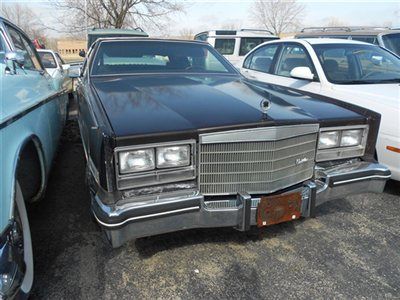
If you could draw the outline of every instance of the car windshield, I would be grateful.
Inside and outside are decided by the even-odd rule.
[[[400,56],[400,33],[394,33],[392,34],[387,34],[382,36],[382,38],[385,48],[386,48],[390,50]]]
[[[237,74],[233,67],[227,62],[210,45],[188,42],[162,41],[137,41],[128,40],[124,41],[104,41],[100,43],[92,65],[91,75],[107,75],[139,73],[177,73],[181,72],[200,73],[232,73]]]
[[[45,69],[46,68],[57,68],[57,65],[55,60],[52,54],[48,52],[38,52],[40,58]]]
[[[317,44],[313,46],[327,78],[330,82],[340,84],[368,84],[381,83],[400,82],[400,59],[389,52],[377,46],[360,44]]]

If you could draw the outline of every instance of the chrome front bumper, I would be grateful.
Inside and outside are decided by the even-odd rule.
[[[95,219],[104,229],[113,247],[118,247],[130,239],[193,228],[218,227],[234,227],[242,231],[249,230],[251,225],[256,225],[256,212],[260,197],[252,196],[244,192],[232,197],[213,199],[205,197],[195,190],[191,190],[183,194],[172,194],[165,198],[156,198],[140,202],[133,200],[123,205],[113,206],[104,205],[98,194],[92,193],[92,209]],[[316,167],[315,179],[307,181],[300,185],[280,192],[282,194],[296,192],[302,192],[302,201],[301,216],[306,217],[313,217],[315,213],[315,207],[327,201],[342,198],[350,195],[370,192],[379,193],[383,191],[386,182],[390,177],[389,169],[377,163],[357,161],[350,161],[343,164],[324,168]]]

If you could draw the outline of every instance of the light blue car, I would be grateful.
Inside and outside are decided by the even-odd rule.
[[[44,192],[51,165],[66,118],[68,98],[67,92],[57,80],[52,78],[45,70],[33,45],[25,33],[5,19],[0,18],[0,167],[1,171],[0,186],[0,298],[12,298],[17,295],[22,296],[27,295],[32,287],[33,279],[33,255],[30,231],[27,213],[25,208],[27,203],[40,199]]]

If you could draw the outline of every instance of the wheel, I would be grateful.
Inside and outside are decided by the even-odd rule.
[[[34,274],[33,255],[32,247],[31,234],[26,210],[25,203],[21,189],[19,183],[16,183],[15,198],[14,215],[14,219],[17,224],[16,229],[12,235],[15,235],[14,239],[20,239],[21,241],[19,248],[22,253],[25,266],[25,273],[20,288],[23,293],[28,294],[32,287]]]

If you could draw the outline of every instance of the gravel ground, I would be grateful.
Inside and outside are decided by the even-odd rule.
[[[85,186],[83,150],[74,123],[69,123],[62,139],[52,171],[45,199],[31,207],[29,211],[33,238],[35,259],[35,281],[31,299],[67,299],[198,298],[204,299],[247,298],[369,298],[376,299],[400,297],[400,188],[400,184],[391,180],[388,184],[384,194],[363,194],[324,204],[317,209],[317,217],[273,226],[260,232],[255,230],[248,235],[228,228],[192,230],[139,239],[114,250],[110,247],[103,234],[90,218],[88,192]]]

